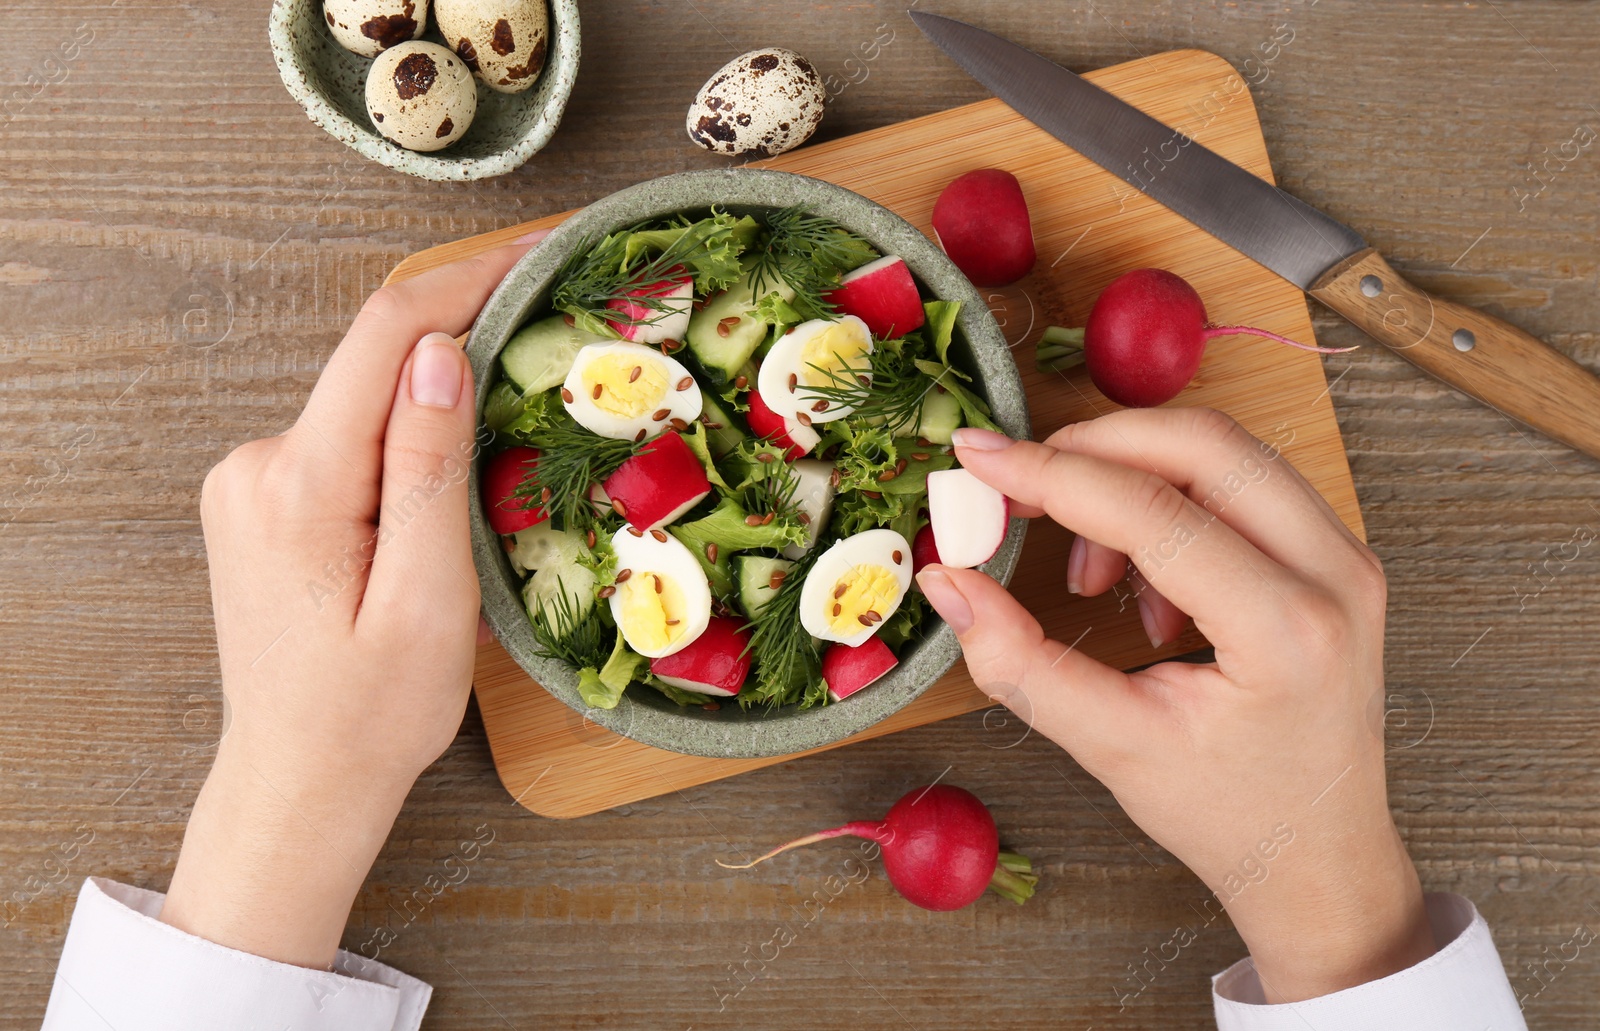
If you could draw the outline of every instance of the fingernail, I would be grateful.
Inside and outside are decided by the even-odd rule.
[[[512,241],[512,245],[534,244],[542,240],[549,235],[550,230],[546,229],[540,229],[521,236]]]
[[[952,436],[953,445],[979,451],[998,451],[1010,447],[1015,441],[1003,434],[985,429],[968,427],[955,430]]]
[[[939,567],[928,567],[918,574],[916,579],[925,597],[942,618],[949,624],[958,636],[966,633],[975,622],[972,608],[951,577]]]
[[[1152,648],[1159,648],[1163,642],[1152,611],[1145,600],[1141,596],[1137,604],[1143,626]]]
[[[413,355],[410,385],[411,399],[418,404],[453,409],[461,396],[464,358],[454,340],[444,333],[430,333],[419,341]]]
[[[1086,539],[1081,536],[1076,536],[1070,550],[1067,571],[1067,588],[1070,593],[1081,594],[1084,569],[1086,562]]]

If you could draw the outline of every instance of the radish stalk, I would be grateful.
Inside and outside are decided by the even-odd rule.
[[[1062,371],[1080,366],[1084,363],[1084,331],[1081,327],[1073,328],[1051,326],[1046,328],[1036,350],[1036,364],[1041,371]]]

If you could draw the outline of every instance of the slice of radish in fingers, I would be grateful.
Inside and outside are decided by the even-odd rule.
[[[518,497],[516,492],[535,469],[539,456],[538,449],[518,445],[491,457],[483,470],[482,491],[488,520],[495,533],[503,535],[514,533],[544,521],[549,516],[536,497]]]
[[[935,548],[942,564],[956,568],[971,568],[988,561],[998,550],[1005,536],[1009,515],[1008,498],[963,468],[931,472],[927,478],[930,521]]]
[[[665,279],[628,289],[625,297],[612,299],[606,307],[621,316],[609,322],[623,339],[642,344],[658,344],[668,339],[681,341],[687,332],[693,303],[693,279],[680,267]]]
[[[637,455],[625,461],[604,483],[604,490],[614,507],[621,505],[619,513],[638,529],[649,530],[669,524],[709,494],[711,487],[703,465],[693,451],[677,432],[669,431],[644,445]]]
[[[718,697],[730,697],[738,694],[748,675],[751,659],[748,653],[749,637],[741,628],[741,620],[728,617],[714,617],[696,640],[675,654],[650,660],[651,673],[664,683],[691,692]]]
[[[888,254],[843,276],[838,287],[829,292],[826,299],[843,313],[861,318],[875,338],[886,340],[900,338],[924,325],[926,315],[918,288],[905,262],[898,256]]]
[[[822,675],[828,686],[828,693],[832,701],[839,702],[877,681],[895,667],[898,661],[893,652],[882,640],[875,636],[858,646],[833,644],[824,655],[821,668]]]

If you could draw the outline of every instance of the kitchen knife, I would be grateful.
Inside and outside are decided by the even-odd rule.
[[[1019,113],[1101,167],[1294,284],[1427,373],[1511,417],[1585,453],[1600,459],[1600,380],[1577,363],[1526,332],[1475,309],[1431,295],[1403,279],[1357,232],[1225,159],[1081,77],[1012,42],[960,21],[912,10],[914,24],[973,77]]]

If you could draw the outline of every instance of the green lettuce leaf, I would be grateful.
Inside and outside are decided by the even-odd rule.
[[[629,684],[640,675],[640,669],[649,662],[646,658],[627,649],[624,638],[619,630],[612,654],[603,667],[597,671],[591,666],[580,670],[578,690],[585,704],[593,708],[606,709],[615,708]]]

